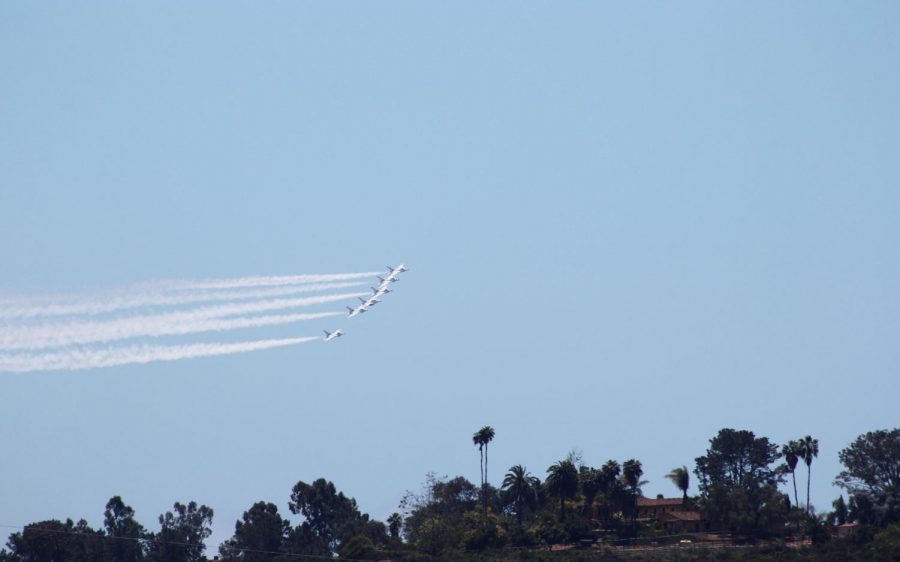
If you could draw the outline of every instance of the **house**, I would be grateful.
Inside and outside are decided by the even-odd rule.
[[[668,531],[675,533],[687,533],[704,531],[708,529],[708,523],[702,519],[700,512],[685,505],[684,498],[664,498],[661,494],[654,498],[639,497],[636,504],[637,514],[637,520],[648,522],[658,521]]]
[[[639,519],[657,519],[665,513],[668,513],[685,510],[684,502],[683,498],[665,498],[659,495],[655,499],[640,497],[637,498],[636,507],[637,511],[636,516]]]

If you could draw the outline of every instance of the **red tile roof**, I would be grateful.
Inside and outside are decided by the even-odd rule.
[[[664,514],[663,517],[677,520],[686,521],[700,521],[701,519],[700,513],[697,511],[672,511]]]
[[[658,507],[679,506],[683,506],[683,498],[651,498],[639,497],[637,500],[637,507]]]

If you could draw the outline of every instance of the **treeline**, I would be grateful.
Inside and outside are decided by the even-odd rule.
[[[542,559],[550,555],[564,560],[576,555],[549,551],[548,546],[561,544],[646,545],[676,544],[686,537],[668,530],[658,518],[641,516],[643,469],[638,459],[610,460],[596,468],[584,464],[576,452],[552,464],[540,477],[519,464],[508,468],[498,489],[489,480],[488,448],[496,433],[487,425],[473,435],[481,468],[480,483],[429,474],[420,490],[406,493],[397,511],[384,522],[374,520],[329,481],[298,482],[291,491],[288,508],[303,521],[295,526],[272,503],[261,501],[252,505],[236,523],[233,536],[218,547],[218,557],[228,561],[276,561],[336,557],[358,560],[479,558]],[[742,543],[766,544],[771,549],[788,539],[809,538],[822,558],[847,559],[900,559],[900,429],[874,431],[861,435],[838,454],[844,469],[834,479],[846,495],[833,500],[831,510],[814,511],[809,496],[809,475],[818,453],[818,442],[810,436],[779,445],[750,431],[725,428],[712,438],[705,454],[695,459],[693,471],[683,464],[665,475],[679,492],[681,510],[692,513],[699,530],[712,531]],[[214,511],[204,505],[175,503],[173,510],[159,516],[159,529],[151,532],[134,519],[134,511],[116,496],[105,505],[103,529],[93,529],[84,521],[44,521],[31,524],[10,536],[0,562],[200,562],[204,559]],[[799,467],[806,466],[806,502],[801,501],[797,484]],[[848,539],[837,539],[836,527],[855,522]],[[609,550],[576,556],[617,558]],[[736,551],[718,559],[748,559]],[[694,478],[699,494],[688,495]],[[704,554],[692,553],[683,559],[703,559]],[[789,548],[784,557],[802,556]]]

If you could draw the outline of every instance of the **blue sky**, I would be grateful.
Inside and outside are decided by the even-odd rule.
[[[198,500],[216,509],[212,552],[254,500],[275,501],[284,512],[293,483],[325,475],[375,517],[385,517],[430,471],[479,479],[471,433],[486,423],[496,427],[489,474],[496,484],[508,466],[521,462],[538,475],[576,446],[590,465],[634,456],[644,462],[648,494],[676,492],[662,474],[694,461],[720,427],[747,428],[780,442],[811,433],[822,445],[813,470],[813,502],[825,509],[836,496],[837,451],[862,431],[896,426],[900,337],[900,133],[897,4],[889,2],[703,3],[266,3],[4,3],[0,9],[0,294],[107,290],[150,279],[367,271],[404,260],[411,268],[382,309],[343,325],[349,335],[333,345],[308,345],[241,355],[85,371],[0,375],[0,524],[18,525],[49,517],[83,517],[99,525],[105,500],[119,493],[148,527],[175,501]],[[333,321],[278,328],[273,335],[314,335]]]

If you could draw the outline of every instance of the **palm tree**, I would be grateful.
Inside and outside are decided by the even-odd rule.
[[[600,491],[604,498],[604,503],[602,515],[604,519],[608,519],[617,500],[618,500],[617,487],[618,480],[621,470],[619,463],[614,460],[608,460],[599,470],[599,483]]]
[[[584,497],[584,511],[586,516],[590,518],[592,516],[593,506],[596,496],[601,489],[601,475],[599,470],[586,466],[582,466],[579,470],[579,481],[582,493]]]
[[[524,505],[534,503],[538,496],[539,479],[530,474],[523,465],[514,465],[507,473],[502,483],[502,489],[506,490],[509,497],[515,504],[518,524],[521,526],[523,522]]]
[[[479,452],[483,452],[482,459],[481,490],[484,515],[487,511],[487,492],[486,488],[487,484],[488,452],[488,443],[493,440],[496,431],[490,426],[483,426],[480,430],[473,435],[473,443],[479,446]]]
[[[473,434],[472,438],[473,444],[477,446],[480,454],[480,482],[482,494],[484,489],[484,445],[485,445],[481,431],[478,431]]]
[[[387,520],[390,536],[395,539],[399,539],[402,527],[403,519],[400,513],[395,512],[388,517]]]
[[[665,477],[671,480],[676,487],[683,492],[683,499],[686,503],[688,498],[687,492],[689,487],[690,477],[689,472],[686,466],[678,467],[671,470]]]
[[[795,500],[794,505],[799,508],[799,503],[796,484],[795,470],[800,458],[801,446],[799,442],[795,440],[791,440],[786,444],[782,446],[781,452],[792,475]]]
[[[578,481],[578,474],[574,464],[570,460],[566,459],[555,463],[547,469],[549,475],[546,480],[546,483],[549,493],[560,498],[560,520],[565,519],[565,498],[574,498],[577,491]]]
[[[635,459],[629,459],[622,464],[622,477],[630,492],[629,503],[629,509],[631,512],[632,521],[636,515],[636,506],[637,498],[641,495],[640,486],[646,482],[639,480],[643,473],[641,462]]]
[[[812,436],[806,436],[801,441],[801,455],[808,469],[807,490],[807,504],[806,509],[808,514],[810,511],[810,489],[811,467],[813,459],[817,457],[819,451],[818,440],[810,437]]]

